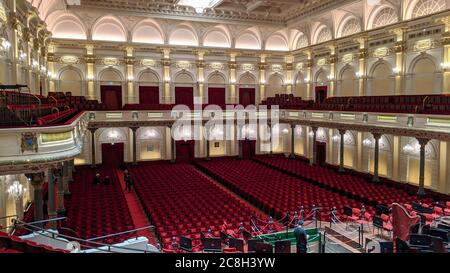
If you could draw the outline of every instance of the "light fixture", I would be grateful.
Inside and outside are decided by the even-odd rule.
[[[224,0],[180,0],[176,3],[179,5],[190,6],[194,8],[196,13],[200,13],[199,14],[204,12],[206,8],[213,8],[222,2]]]
[[[134,79],[134,75],[133,77],[132,75],[128,77],[128,81],[133,81]]]
[[[327,76],[328,80],[332,81],[333,79],[334,81],[334,76],[330,74],[330,75]]]
[[[27,55],[26,53],[21,51],[20,56],[19,54],[19,59],[22,61],[26,59]]]
[[[339,142],[340,140],[340,136],[338,135],[334,135],[332,138],[333,142]]]
[[[18,181],[14,181],[12,185],[11,184],[7,190],[7,191],[10,197],[11,197],[15,200],[16,200],[20,199],[27,190],[28,189],[24,188],[22,184]]]
[[[401,69],[396,67],[394,69],[393,67],[393,72],[396,76],[397,75],[401,72]]]
[[[357,72],[356,75],[357,78],[362,78],[363,77],[363,73],[361,72]]]
[[[314,136],[314,132],[312,130],[310,133],[309,131],[309,136],[312,137]]]
[[[94,76],[92,75],[88,75],[87,79],[89,80],[87,81],[93,81],[94,80]]]
[[[449,70],[450,68],[450,63],[443,63],[442,61],[441,66],[441,68],[445,71]]]
[[[8,41],[4,39],[3,39],[1,44],[5,51],[10,49],[11,45],[12,44]]]
[[[367,147],[368,147],[372,146],[372,142],[373,143],[371,139],[367,138],[363,140],[363,145]]]
[[[203,7],[195,7],[196,14],[197,13],[203,13],[204,9]]]
[[[286,128],[285,127],[282,131],[283,134],[287,135],[289,132],[290,131]]]
[[[304,133],[303,132],[302,127],[296,127],[296,134],[300,136]]]
[[[234,79],[232,79],[230,80],[231,84],[235,84],[236,82],[236,80]]]
[[[305,84],[309,84],[310,82],[309,78],[305,78],[304,81]]]

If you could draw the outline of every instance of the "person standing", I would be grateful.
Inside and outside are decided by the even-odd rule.
[[[132,180],[131,175],[130,175],[128,170],[125,170],[124,173],[124,179],[126,186],[126,188],[127,192],[131,192],[132,186]]]
[[[93,184],[96,185],[101,183],[101,180],[99,172],[98,174],[97,172],[93,180]]]
[[[297,245],[297,253],[307,253],[307,242],[308,236],[306,233],[305,229],[303,228],[303,224],[304,224],[303,220],[299,220],[297,226],[294,230],[294,234],[297,242],[296,247]]]

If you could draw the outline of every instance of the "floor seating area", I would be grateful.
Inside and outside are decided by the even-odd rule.
[[[279,218],[283,217],[288,212],[299,211],[302,205],[306,212],[312,211],[313,205],[321,209],[321,219],[325,221],[330,221],[329,213],[332,207],[336,207],[338,213],[343,213],[343,207],[346,206],[361,208],[362,203],[355,200],[307,182],[303,180],[262,165],[251,160],[241,160],[229,158],[218,158],[210,161],[198,161],[197,164],[201,169],[223,183],[233,191],[244,197],[247,200],[269,214]],[[373,211],[371,208],[367,208],[368,212]]]
[[[62,223],[62,227],[68,228],[76,232],[82,239],[88,239],[131,230],[135,228],[119,181],[115,171],[109,168],[92,169],[87,166],[77,167],[74,176],[74,181],[70,185],[71,196],[66,197],[65,206],[67,213],[67,217],[66,221]],[[110,244],[121,242],[136,235],[136,232],[99,240],[95,242]],[[110,178],[110,185],[94,185],[92,181],[97,172],[100,173],[102,179],[108,175]],[[71,236],[74,234],[65,234]]]
[[[293,160],[280,155],[271,157],[265,156],[256,156],[255,160],[269,166],[307,180],[331,190],[339,192],[373,206],[378,205],[383,205],[390,206],[393,202],[402,203],[418,202],[417,194],[410,195],[407,191],[383,184],[378,184],[370,183],[362,177],[346,173],[341,174],[329,168],[318,166],[311,166],[307,161],[299,159]],[[433,201],[431,198],[421,199],[421,202],[432,203]]]
[[[205,233],[210,229],[218,237],[225,221],[229,232],[237,234],[241,221],[246,230],[250,230],[250,217],[256,215],[261,218],[260,214],[246,202],[238,198],[228,191],[222,188],[190,164],[172,164],[164,162],[151,162],[129,167],[131,174],[134,178],[135,189],[152,224],[156,226],[156,232],[164,249],[170,247],[174,236],[184,235],[194,240],[193,245],[198,247],[201,233]]]

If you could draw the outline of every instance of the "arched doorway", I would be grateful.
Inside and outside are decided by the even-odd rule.
[[[139,82],[139,104],[144,105],[154,105],[159,104],[160,100],[159,99],[159,81],[157,76],[153,72],[149,71],[145,71],[140,75]]]
[[[214,74],[209,77],[208,82],[208,104],[212,104],[217,105],[224,107],[226,103],[226,96],[225,81],[224,77],[220,74]]]
[[[268,84],[266,88],[266,96],[267,98],[271,97],[275,97],[275,95],[284,93],[283,92],[283,80],[281,75],[279,74],[274,74],[269,77],[269,79]]]
[[[102,148],[102,162],[103,166],[114,169],[119,168],[123,168],[124,162],[124,143],[102,143],[101,150]]]
[[[411,91],[410,95],[432,94],[435,92],[435,88],[436,78],[435,73],[436,67],[432,60],[428,58],[420,58],[414,65],[412,73],[412,80]]]
[[[370,88],[368,95],[373,96],[390,95],[394,95],[394,83],[392,75],[392,70],[390,66],[385,62],[380,63],[376,64],[372,72],[372,76],[370,80],[371,81]]]
[[[315,95],[315,102],[317,103],[321,103],[325,100],[328,95],[327,92],[328,92],[327,83],[327,78],[324,71],[323,70],[319,72],[316,78]]]
[[[105,106],[107,110],[118,110],[122,108],[122,78],[119,71],[113,70],[107,70],[102,73],[100,80],[101,80],[100,93],[101,91],[101,101]]]
[[[194,103],[194,97],[193,80],[192,76],[187,73],[181,73],[176,76],[175,81],[176,86],[175,87],[175,104],[180,105],[185,105],[189,107],[191,109],[193,109]]]
[[[70,68],[61,72],[59,80],[60,80],[60,85],[59,89],[63,92],[70,92],[72,96],[81,96],[83,95],[82,88],[82,79],[80,73],[74,69]]]
[[[356,86],[357,82],[355,78],[355,73],[353,67],[349,66],[348,66],[343,69],[343,70],[341,74],[340,79],[338,83],[338,90],[336,96],[342,96],[340,97],[349,96],[357,96],[357,90]]]
[[[256,88],[255,90],[256,81],[254,77],[249,73],[245,73],[241,78],[239,82],[239,104],[244,106],[245,107],[249,105],[255,105],[256,97]]]

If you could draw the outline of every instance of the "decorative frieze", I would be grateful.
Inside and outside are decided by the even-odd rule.
[[[445,32],[442,37],[441,39],[441,43],[443,46],[448,45],[450,45],[450,32]]]
[[[79,58],[75,56],[71,55],[64,55],[66,56],[62,56],[59,58],[59,62],[63,64],[70,65],[78,64],[79,62]]]
[[[140,65],[143,67],[152,68],[156,68],[157,64],[155,60],[151,59],[143,59],[140,61]]]
[[[209,69],[214,70],[224,70],[224,68],[225,68],[223,64],[218,62],[213,62],[215,63],[210,63],[208,66]]]
[[[320,66],[325,66],[327,63],[327,59],[325,58],[321,58],[317,60],[317,65]]]
[[[420,40],[414,43],[413,50],[413,51],[418,52],[420,52],[428,50],[433,48],[436,47],[436,43],[434,40],[430,39],[423,39],[425,40]]]
[[[163,58],[161,61],[161,65],[164,66],[171,66],[171,60],[167,58]]]
[[[349,63],[353,62],[354,58],[353,54],[349,54],[351,53],[343,55],[343,57],[341,59],[342,63]]]
[[[197,68],[205,68],[206,65],[205,64],[204,60],[197,60],[196,64]]]
[[[111,57],[106,57],[101,60],[101,64],[108,66],[115,66],[119,65],[119,60],[117,58]]]
[[[237,69],[237,63],[235,62],[231,62],[231,60],[228,64],[229,69]]]
[[[380,47],[382,48],[378,48],[374,50],[372,54],[373,56],[373,57],[377,58],[381,58],[385,57],[389,55],[390,51],[387,47]]]
[[[191,68],[192,66],[190,62],[186,61],[179,61],[175,63],[175,67],[179,69],[186,69],[186,70]]]
[[[240,66],[240,70],[247,71],[254,71],[254,65],[252,64],[241,64]],[[264,67],[262,70],[263,70],[266,68]]]
[[[135,63],[135,58],[133,57],[128,56],[126,57],[125,58],[125,64],[128,65],[134,65]]]
[[[277,73],[279,73],[283,71],[283,66],[279,64],[275,64],[271,65],[271,71]]]

